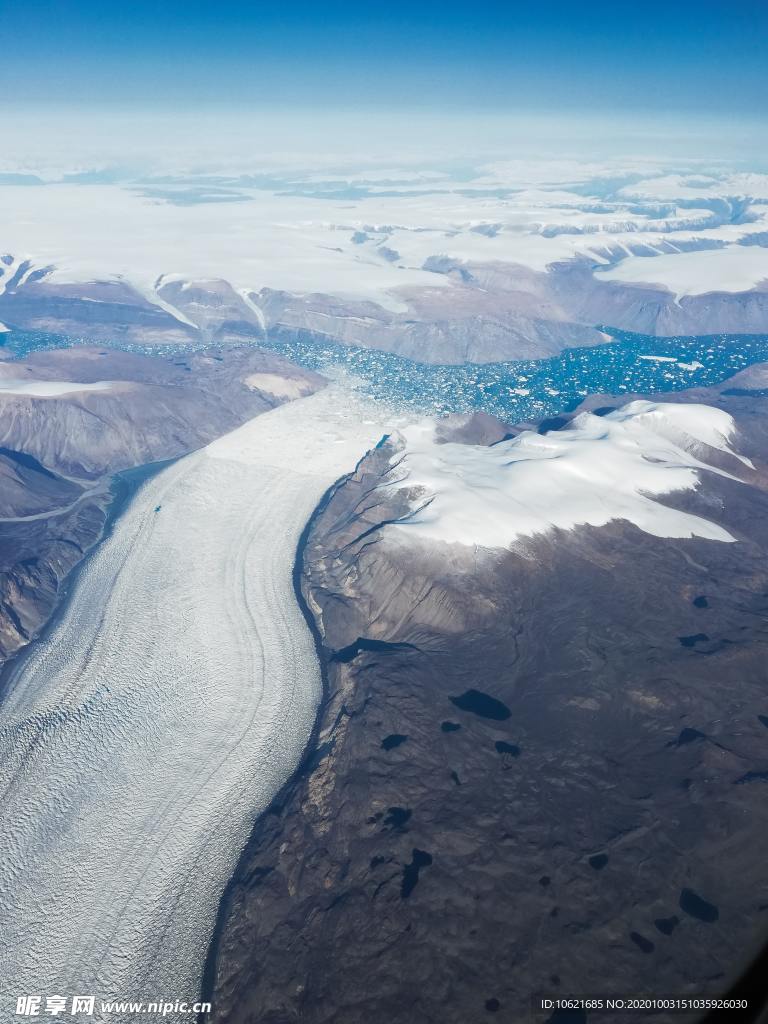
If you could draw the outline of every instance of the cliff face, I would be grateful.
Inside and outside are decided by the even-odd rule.
[[[250,349],[232,349],[224,353],[198,353],[174,361],[104,349],[80,347],[34,354],[24,360],[0,360],[0,663],[35,637],[53,610],[65,578],[101,536],[112,497],[108,480],[115,472],[183,455],[288,399],[313,392],[324,384],[322,377],[291,365],[273,354]]]
[[[411,286],[399,289],[403,307],[399,312],[370,299],[313,292],[270,289],[237,291],[224,279],[188,280],[160,277],[153,292],[146,293],[121,280],[57,283],[48,266],[34,270],[29,262],[21,263],[23,283],[7,284],[0,292],[0,321],[16,329],[39,330],[86,338],[96,343],[118,339],[124,343],[182,345],[186,343],[234,342],[268,336],[276,339],[311,338],[381,350],[426,363],[488,362],[549,357],[569,347],[595,345],[606,341],[597,324],[660,337],[725,333],[764,333],[768,328],[768,290],[764,283],[738,292],[714,291],[678,296],[662,284],[605,280],[596,271],[595,258],[583,254],[571,259],[553,260],[544,272],[515,262],[470,261],[434,256],[424,261],[425,278],[447,287]],[[612,258],[623,258],[628,252],[620,248]]]
[[[278,339],[311,338],[378,349],[426,363],[488,362],[549,357],[567,348],[600,344],[606,341],[597,324],[659,337],[728,333],[762,334],[768,326],[768,289],[764,285],[738,292],[708,292],[678,297],[664,285],[601,280],[593,260],[581,258],[552,263],[546,272],[537,272],[518,264],[463,262],[447,259],[427,261],[428,269],[451,282],[449,287],[407,290],[408,311],[398,314],[372,302],[343,301],[328,295],[298,295],[264,289],[256,295],[269,335]]]
[[[248,348],[209,353],[196,353],[170,360],[105,349],[79,347],[51,352],[38,352],[22,361],[0,362],[0,445],[31,454],[48,469],[75,477],[95,478],[109,472],[179,455],[206,443],[252,417],[281,403],[287,396],[278,382],[293,382],[296,396],[314,391],[323,383],[319,375],[293,366],[274,354]],[[20,382],[109,384],[100,390],[75,389],[47,396],[2,390],[3,379]]]
[[[64,580],[101,536],[110,502],[109,490],[105,487],[95,489],[90,496],[62,514],[28,521],[0,522],[0,664],[35,637],[53,610],[59,597]]]
[[[678,297],[663,285],[602,281],[594,274],[588,261],[574,260],[557,264],[547,279],[552,301],[561,304],[568,317],[579,323],[603,324],[638,333],[664,337],[726,333],[763,334],[768,322],[768,289],[762,286],[740,292],[714,291]]]
[[[529,1011],[531,993],[720,991],[758,938],[768,896],[762,853],[766,837],[760,781],[768,770],[768,706],[766,702],[768,498],[763,488],[709,475],[699,491],[667,501],[719,522],[737,537],[737,543],[654,538],[625,523],[563,532],[494,552],[401,541],[381,525],[408,513],[403,494],[379,490],[395,451],[385,446],[370,455],[314,520],[304,554],[304,592],[324,643],[329,691],[304,770],[257,826],[226,899],[211,957],[214,1020],[246,1024],[358,1024],[519,1020]],[[765,406],[755,397],[738,414],[744,442],[763,435]]]

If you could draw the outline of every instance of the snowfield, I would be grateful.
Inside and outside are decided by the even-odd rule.
[[[86,392],[103,391],[112,390],[113,386],[112,382],[104,381],[89,383],[84,383],[61,381],[48,381],[5,379],[0,378],[0,397],[4,394],[17,395],[25,395],[33,397],[58,397]]]
[[[196,998],[219,900],[255,820],[295,768],[311,730],[321,692],[321,677],[313,640],[293,593],[292,574],[299,535],[325,490],[379,440],[382,430],[371,405],[362,406],[350,393],[335,387],[264,414],[206,448],[173,464],[143,486],[104,543],[86,563],[58,625],[17,667],[0,711],[0,787],[4,825],[0,855],[3,981],[9,993],[95,994],[98,999]]]
[[[768,277],[767,213],[768,174],[723,172],[716,177],[667,173],[644,165],[595,165],[551,160],[538,164],[511,161],[478,166],[470,183],[427,167],[413,168],[393,185],[390,171],[346,172],[342,179],[314,170],[298,183],[290,177],[268,189],[253,186],[247,174],[226,180],[177,174],[164,184],[147,180],[85,184],[56,179],[36,188],[0,184],[0,290],[21,291],[43,273],[48,284],[74,287],[96,281],[123,281],[186,326],[198,326],[194,315],[188,316],[157,293],[160,284],[227,280],[263,324],[265,316],[251,294],[265,289],[375,303],[393,313],[407,310],[414,291],[449,288],[451,282],[428,262],[443,258],[472,265],[509,264],[542,273],[563,260],[586,259],[608,281],[659,285],[681,295],[752,290]],[[631,178],[638,172],[649,175],[605,195],[601,177]],[[230,202],[216,202],[218,192]]]
[[[389,528],[401,536],[503,549],[519,539],[558,529],[569,530],[581,525],[601,526],[615,520],[626,520],[656,537],[700,537],[729,543],[736,539],[718,524],[661,504],[656,497],[697,488],[702,471],[731,475],[704,462],[709,448],[730,456],[751,469],[750,461],[733,453],[729,444],[736,427],[728,413],[704,405],[660,404],[637,400],[605,416],[582,413],[565,429],[540,435],[529,431],[490,447],[435,443],[433,421],[424,421],[400,432],[406,448],[392,459],[398,464],[396,489],[416,488],[419,496],[413,499],[414,516]]]
[[[597,272],[601,279],[633,284],[652,283],[665,287],[679,299],[684,296],[716,292],[743,292],[768,282],[768,247],[734,245],[721,249],[696,251],[661,255],[650,258],[630,256],[614,267]]]

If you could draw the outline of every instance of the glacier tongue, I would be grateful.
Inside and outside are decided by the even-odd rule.
[[[321,677],[312,638],[293,593],[292,572],[300,533],[325,490],[377,442],[383,430],[371,408],[335,386],[254,419],[218,442],[170,466],[142,487],[106,541],[87,562],[57,627],[18,666],[0,710],[0,806],[4,823],[0,867],[3,981],[9,995],[95,995],[98,1021],[99,999],[195,999],[220,897],[254,821],[294,769],[311,730],[321,692]]]

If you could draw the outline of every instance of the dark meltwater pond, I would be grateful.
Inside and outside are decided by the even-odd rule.
[[[480,717],[500,721],[508,719],[512,713],[504,703],[489,695],[475,689],[469,689],[459,696],[450,698],[451,702],[461,710],[472,713]]]

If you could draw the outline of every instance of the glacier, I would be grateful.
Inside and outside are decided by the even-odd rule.
[[[11,672],[0,711],[0,806],[4,823],[0,853],[0,905],[3,988],[9,998],[30,993],[96,996],[96,1021],[100,999],[196,999],[220,898],[254,822],[296,767],[312,729],[323,686],[314,641],[295,597],[292,575],[300,535],[325,491],[378,441],[383,431],[376,406],[337,384],[262,415],[203,449],[170,465],[144,484],[80,574],[58,622]]]

